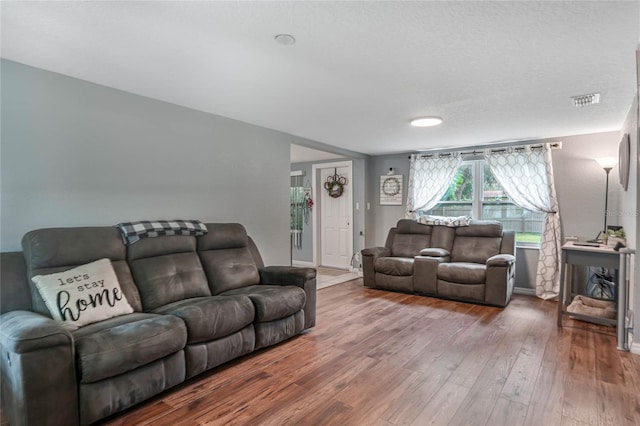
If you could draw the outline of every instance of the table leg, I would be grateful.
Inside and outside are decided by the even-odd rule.
[[[562,327],[562,316],[563,312],[565,295],[566,282],[566,265],[565,260],[566,262],[566,255],[563,249],[562,256],[560,275],[560,285],[558,297],[558,308],[557,325]]]

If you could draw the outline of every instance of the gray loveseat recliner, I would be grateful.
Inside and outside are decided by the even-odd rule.
[[[472,220],[468,226],[450,227],[442,225],[424,225],[408,219],[402,219],[390,230],[384,247],[369,248],[362,250],[364,285],[374,288],[427,295],[498,306],[507,306],[513,290],[515,276],[515,233],[511,231],[503,231],[501,222]]]
[[[89,424],[136,404],[190,378],[240,356],[285,340],[315,325],[316,270],[309,268],[265,267],[256,246],[240,224],[206,224],[209,232],[203,236],[165,236],[144,239],[125,247],[118,231],[112,227],[58,228],[31,231],[23,239],[23,253],[2,253],[0,337],[3,412],[11,424],[66,425]],[[52,319],[30,277],[62,271],[103,258],[110,258],[123,292],[135,312],[87,325],[70,332]]]

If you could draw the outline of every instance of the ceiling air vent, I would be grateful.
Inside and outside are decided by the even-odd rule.
[[[594,94],[589,94],[577,96],[570,98],[574,101],[574,106],[579,107],[583,107],[585,106],[598,104],[600,101],[600,93],[592,93]]]

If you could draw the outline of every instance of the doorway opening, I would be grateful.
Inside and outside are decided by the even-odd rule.
[[[353,248],[353,186],[352,182],[353,174],[352,161],[335,162],[312,164],[312,186],[316,192],[317,207],[313,211],[313,263],[316,265],[349,271],[350,267]],[[325,188],[325,183],[335,181],[337,177],[347,179],[339,194]]]

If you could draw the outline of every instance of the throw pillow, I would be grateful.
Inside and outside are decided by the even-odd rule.
[[[62,272],[46,275],[36,275],[32,279],[52,316],[56,320],[63,323],[65,328],[73,330],[81,326],[133,312],[122,291],[110,260],[106,258]]]
[[[470,226],[469,225],[471,217],[467,216],[452,217],[436,216],[432,216],[426,215],[418,218],[418,223],[429,225],[440,225],[450,227]]]

